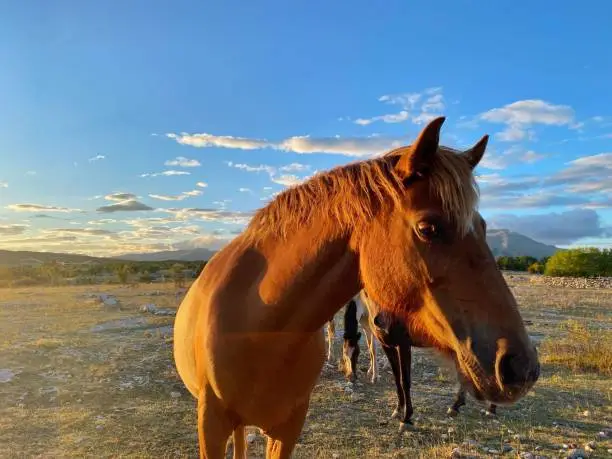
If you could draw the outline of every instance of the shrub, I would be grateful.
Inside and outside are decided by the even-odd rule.
[[[534,274],[543,274],[545,269],[545,265],[538,262],[534,262],[536,263],[531,264],[527,269],[528,272]]]
[[[612,276],[612,250],[608,249],[603,250],[595,248],[583,248],[579,249],[572,249],[560,251],[554,254],[546,263],[545,274],[551,276],[593,277],[600,276]]]

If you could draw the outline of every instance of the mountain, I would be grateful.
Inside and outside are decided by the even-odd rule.
[[[74,264],[78,263],[95,262],[108,262],[110,259],[74,254],[47,252],[18,251],[0,250],[0,266],[13,266],[25,264],[35,265],[53,261],[64,263],[70,263]]]
[[[495,256],[531,256],[537,258],[541,258],[550,256],[561,249],[554,246],[541,243],[521,234],[504,229],[492,229],[487,231],[487,242],[492,251]]]
[[[195,248],[197,249],[186,250],[166,251],[147,253],[142,253],[126,254],[114,258],[129,261],[166,261],[170,260],[175,261],[208,261],[214,254],[216,252],[205,248]]]
[[[23,264],[37,264],[52,261],[67,263],[105,262],[120,261],[207,261],[214,255],[215,251],[204,248],[146,253],[132,253],[110,258],[92,257],[83,255],[47,252],[36,252],[0,250],[0,266],[11,266]],[[543,244],[521,234],[504,229],[493,229],[487,231],[487,242],[495,256],[519,256],[524,255],[539,258],[550,256],[560,249],[554,246]]]

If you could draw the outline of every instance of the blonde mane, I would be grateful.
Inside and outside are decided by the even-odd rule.
[[[350,231],[358,232],[379,212],[401,207],[406,187],[394,167],[398,159],[408,146],[391,151],[379,157],[347,164],[316,175],[301,184],[283,191],[275,199],[255,213],[245,233],[256,240],[272,235],[284,239],[302,227],[307,226],[313,222],[328,219],[335,222],[335,234],[345,234]],[[479,198],[478,187],[468,162],[452,149],[440,146],[427,174],[430,190],[441,200],[446,216],[457,224],[460,232],[464,234],[470,230]]]

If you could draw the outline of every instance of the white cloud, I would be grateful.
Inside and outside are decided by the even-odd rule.
[[[498,133],[496,133],[494,137],[498,140],[506,142],[515,142],[527,139],[534,136],[533,131],[524,129],[516,125],[511,125],[502,131]]]
[[[178,195],[167,195],[153,194],[149,194],[149,197],[160,200],[167,201],[181,201],[190,197],[200,196],[203,192],[199,190],[193,190],[191,191],[184,192]]]
[[[43,233],[50,234],[58,234],[62,235],[67,234],[76,234],[88,236],[111,236],[115,235],[115,232],[107,230],[92,228],[58,228],[54,229],[43,230]]]
[[[514,145],[509,148],[507,148],[500,153],[494,150],[488,151],[479,164],[479,167],[496,170],[502,170],[516,164],[525,163],[531,164],[548,156],[548,155],[537,153],[532,150],[526,150],[518,145]]]
[[[303,182],[304,179],[292,174],[283,175],[271,177],[271,180],[275,183],[289,187],[297,185]]]
[[[407,110],[403,110],[397,113],[375,116],[371,118],[363,119],[365,118],[359,118],[355,120],[355,124],[365,126],[373,123],[378,121],[382,121],[386,123],[397,123],[404,122],[410,119],[410,114]]]
[[[522,160],[530,164],[538,161],[543,159],[548,155],[540,154],[539,154],[531,150],[528,150],[521,158]]]
[[[591,192],[612,193],[612,153],[607,152],[583,157],[568,162],[567,167],[547,180],[550,185],[564,185],[569,186],[571,190],[578,192]]]
[[[500,108],[495,108],[484,113],[480,116],[483,120],[495,123],[501,123],[511,125],[531,125],[535,124],[556,125],[567,125],[573,122],[574,118],[574,111],[570,106],[564,105],[555,105],[545,101],[536,99],[517,101]]]
[[[188,196],[182,194],[180,195],[167,195],[153,194],[149,194],[148,196],[154,199],[166,201],[180,201],[186,199]]]
[[[223,223],[228,224],[246,224],[252,216],[252,212],[236,212],[223,209],[197,208],[171,208],[162,210],[173,215],[175,219],[185,221],[195,219],[206,221]],[[224,204],[224,202],[216,203],[217,205]],[[229,200],[225,200],[225,202],[229,202]]]
[[[3,181],[0,181],[0,188],[8,188],[8,183]]]
[[[229,136],[217,136],[205,133],[194,134],[182,133],[179,135],[172,133],[167,133],[166,137],[173,139],[179,143],[196,147],[215,147],[230,148],[246,150],[259,149],[267,147],[271,145],[266,140],[258,139],[252,139]]]
[[[190,159],[180,156],[178,157],[177,157],[173,160],[169,160],[164,163],[164,165],[168,166],[189,167],[196,167],[201,166],[201,164],[198,160],[194,159]]]
[[[252,193],[252,190],[248,188],[247,188],[242,187],[238,189],[239,192],[248,193]]]
[[[256,139],[240,138],[240,142],[226,142],[227,136],[214,136],[210,134],[194,134],[182,133],[181,135],[169,134],[167,136],[180,143],[202,148],[211,147],[218,147],[248,150],[267,148],[301,154],[319,153],[328,154],[334,154],[357,157],[370,157],[402,145],[403,138],[395,138],[379,136],[361,137],[343,137],[314,138],[307,136],[295,136],[276,142],[269,142]],[[201,141],[201,136],[206,136],[206,142]],[[143,174],[142,176],[154,176],[154,174]]]
[[[231,167],[243,170],[249,172],[265,172],[272,175],[276,172],[275,168],[271,166],[261,164],[257,166],[252,166],[247,164],[241,163],[234,163],[230,161],[227,161],[226,164]]]
[[[30,171],[26,171],[25,175],[32,176],[37,175],[37,171],[31,170]]]
[[[200,190],[193,190],[191,191],[183,192],[184,195],[192,197],[202,195],[203,192]]]
[[[286,166],[282,166],[278,169],[281,171],[290,172],[299,172],[309,170],[312,166],[299,163],[292,163]]]
[[[310,166],[298,163],[292,163],[288,165],[277,168],[272,166],[261,164],[257,166],[253,166],[241,163],[235,163],[228,161],[228,166],[240,169],[249,172],[266,172],[269,176],[272,182],[285,186],[294,186],[304,181],[308,177],[299,177],[294,174],[282,174],[278,175],[279,171],[284,172],[293,172],[304,171],[310,169]],[[242,188],[238,191],[252,193],[252,190],[246,188]]]
[[[196,186],[203,188],[208,187],[208,184],[204,182],[201,181],[196,183]]]
[[[89,162],[93,162],[105,159],[107,158],[103,155],[99,155],[99,154],[93,157],[89,158]],[[76,163],[75,164],[76,166]]]
[[[50,206],[34,204],[11,204],[5,207],[13,211],[26,212],[59,212],[64,213],[83,212],[83,210],[66,208],[67,207]]]
[[[156,173],[145,173],[140,175],[140,177],[148,177],[167,176],[173,176],[190,175],[191,173],[187,171],[169,170],[168,170]]]
[[[97,220],[90,221],[86,224],[91,225],[103,225],[117,223],[118,221],[119,220],[111,219],[99,219]]]
[[[580,129],[581,123],[575,122],[575,116],[574,111],[570,106],[564,105],[556,105],[540,99],[530,99],[526,100],[520,100],[506,105],[500,108],[495,108],[483,113],[479,115],[479,119],[492,123],[505,124],[507,128],[494,136],[499,140],[510,142],[524,140],[528,138],[533,138],[534,132],[528,128],[535,125],[562,126],[567,126],[571,129]]]
[[[104,196],[104,199],[110,201],[114,201],[119,202],[129,200],[134,200],[138,198],[135,194],[131,193],[121,192],[117,192]],[[95,200],[98,197],[94,197]]]
[[[339,137],[317,138],[312,138],[308,136],[295,136],[283,141],[278,145],[278,149],[303,154],[321,153],[334,154],[357,157],[371,157],[402,145],[401,139],[382,137],[349,137],[343,138]]]
[[[444,97],[442,93],[442,87],[433,87],[425,90],[421,93],[409,93],[381,96],[378,100],[387,104],[398,105],[402,108],[399,112],[375,116],[368,118],[359,118],[354,121],[356,124],[364,126],[380,121],[387,123],[398,123],[407,121],[411,121],[415,124],[423,124],[428,122],[443,112],[445,108]],[[422,102],[419,108],[417,110],[418,102]]]

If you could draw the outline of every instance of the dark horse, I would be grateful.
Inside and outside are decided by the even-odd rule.
[[[391,314],[381,311],[367,294],[364,289],[356,300],[365,306],[358,309],[362,311],[362,317],[357,317],[357,305],[345,311],[345,323],[353,325],[361,322],[363,326],[367,327],[366,334],[370,333],[376,337],[380,343],[391,366],[396,386],[398,401],[392,417],[401,420],[401,428],[406,429],[413,425],[411,419],[413,411],[410,393],[411,381],[411,347],[425,347],[419,342],[413,339],[404,325]],[[466,395],[465,382],[459,378],[458,389],[453,403],[446,413],[451,416],[455,416],[459,413],[459,409],[466,404]],[[345,370],[345,374],[356,374],[357,359],[350,359],[352,370]],[[495,415],[497,406],[489,402],[486,415]],[[344,349],[351,348],[345,337]],[[376,360],[375,351],[371,353],[371,359]],[[355,331],[351,330],[354,337],[357,328],[355,325]],[[353,354],[359,354],[358,348]],[[349,363],[345,357],[345,364]]]

